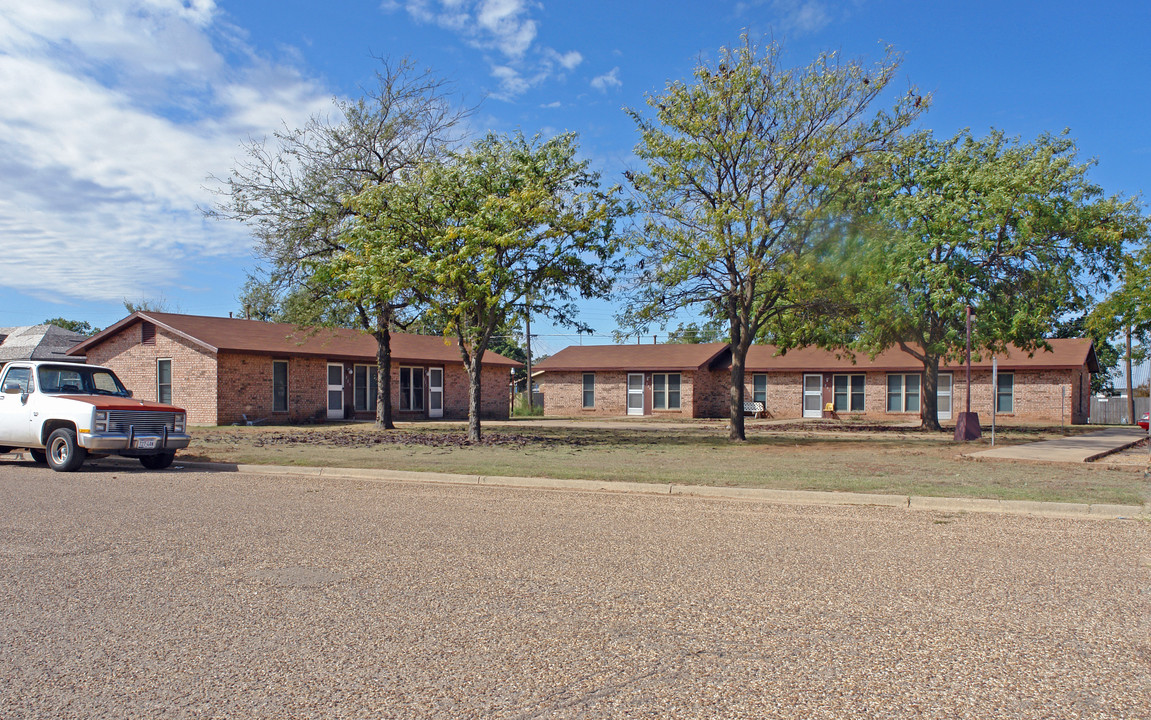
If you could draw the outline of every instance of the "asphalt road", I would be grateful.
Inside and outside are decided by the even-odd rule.
[[[171,471],[151,473],[108,462],[65,476],[22,462],[0,459],[0,717],[5,718],[801,718],[1151,718],[1151,524],[1143,521],[1038,518],[883,509],[780,506],[743,501]]]

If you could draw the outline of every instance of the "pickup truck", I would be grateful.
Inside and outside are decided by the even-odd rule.
[[[28,361],[15,361],[7,364],[0,375],[0,452],[27,448],[35,461],[48,464],[53,470],[67,472],[77,470],[89,456],[98,457],[113,454],[138,458],[147,469],[164,469],[172,464],[176,450],[189,446],[190,438],[186,431],[186,414],[183,409],[160,403],[134,399],[112,370],[99,366],[71,363]]]

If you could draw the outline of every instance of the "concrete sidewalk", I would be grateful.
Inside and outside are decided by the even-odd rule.
[[[1025,460],[1051,462],[1091,462],[1134,445],[1148,436],[1147,432],[1138,428],[1116,427],[1086,434],[1032,443],[1002,447],[971,453],[969,457],[978,458]]]

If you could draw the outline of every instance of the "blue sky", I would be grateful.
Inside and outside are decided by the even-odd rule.
[[[377,56],[412,58],[455,84],[461,103],[480,106],[472,121],[473,131],[580,132],[582,150],[611,183],[633,165],[634,126],[621,108],[638,106],[670,80],[687,78],[698,59],[737,42],[742,31],[783,42],[791,64],[805,64],[824,49],[875,62],[889,43],[904,55],[899,90],[912,83],[935,98],[921,125],[945,137],[966,126],[981,134],[992,126],[1025,138],[1069,128],[1084,157],[1099,160],[1091,176],[1109,193],[1142,194],[1151,179],[1151,42],[1151,2],[882,2],[878,0],[743,0],[624,2],[529,0],[386,0],[321,3],[292,0],[75,0],[0,0],[0,251],[0,325],[34,324],[57,315],[105,327],[124,316],[123,301],[160,300],[172,311],[221,316],[238,309],[238,290],[254,261],[245,228],[202,218],[198,208],[212,203],[210,176],[227,174],[245,141],[330,110],[332,96],[353,97],[372,82]],[[614,329],[612,307],[598,302],[587,307],[583,318],[605,336]],[[539,321],[537,349],[552,352],[573,341]]]

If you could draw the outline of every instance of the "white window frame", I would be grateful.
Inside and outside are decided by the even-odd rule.
[[[157,358],[156,363],[156,401],[167,404],[172,404],[173,378],[173,366],[171,358]],[[160,368],[162,363],[167,363],[168,377],[168,382],[164,384],[161,380]],[[164,399],[162,390],[166,385],[168,392],[167,400]]]
[[[595,373],[582,373],[582,409],[594,409],[595,405]]]
[[[888,373],[887,378],[885,412],[889,414],[917,414],[921,412],[922,406],[922,375],[918,373]],[[908,391],[908,378],[916,378],[918,387],[913,393]],[[893,392],[891,382],[893,378],[899,378],[899,392]],[[891,410],[891,400],[898,397],[899,410]],[[911,407],[913,399],[915,407]]]
[[[378,382],[377,369],[375,365],[355,364],[353,370],[353,411],[358,412],[375,412],[377,408]],[[360,375],[362,370],[364,376],[362,383]],[[363,390],[363,403],[359,396]]]
[[[845,374],[841,373],[833,375],[832,386],[833,407],[836,412],[859,413],[866,412],[866,379],[864,374],[860,373]],[[839,393],[836,386],[837,378],[847,378],[846,407],[840,408],[838,402]],[[857,393],[854,388],[854,378],[860,378],[860,389]],[[858,394],[861,400],[859,409],[854,407],[854,398]]]
[[[652,373],[652,385],[653,389],[652,396],[652,410],[682,410],[682,373]],[[676,390],[671,390],[671,381],[672,377],[676,378]],[[674,393],[674,405],[672,401],[672,393]]]
[[[400,366],[399,371],[400,401],[399,410],[406,412],[424,412],[424,368],[413,366]],[[419,387],[417,388],[414,380],[419,377]],[[406,374],[408,381],[406,389],[404,380]]]
[[[997,384],[994,390],[994,406],[996,414],[1014,414],[1015,410],[1014,391],[1015,386],[1014,377],[1014,372],[1007,372],[999,371],[997,379]],[[1000,407],[1000,398],[1005,394],[1000,391],[1000,386],[1003,382],[1005,377],[1010,379],[1010,391],[1006,395],[1011,407],[1005,410]]]
[[[765,408],[767,401],[767,374],[763,373],[757,373],[752,375],[752,402],[762,402]]]
[[[272,413],[288,413],[290,405],[290,368],[288,360],[272,360]],[[276,378],[276,368],[281,365],[284,367],[283,398],[283,409],[277,407]]]

